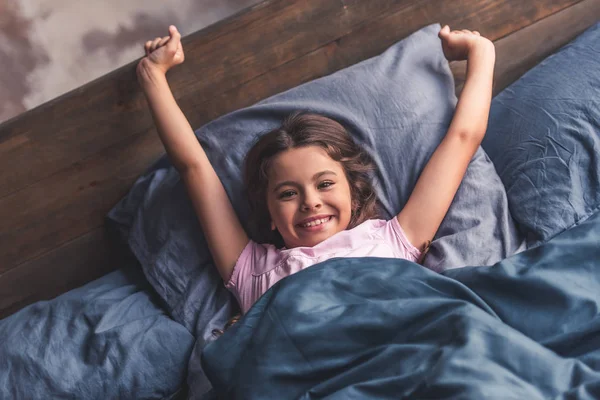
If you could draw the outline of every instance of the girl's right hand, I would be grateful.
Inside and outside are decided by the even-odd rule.
[[[175,26],[171,25],[169,28],[169,36],[155,38],[153,41],[147,41],[144,46],[146,57],[143,58],[138,65],[138,74],[145,71],[140,71],[140,69],[157,69],[165,74],[172,67],[182,63],[185,58],[180,34]]]
[[[486,38],[482,37],[478,31],[462,30],[450,30],[450,26],[446,25],[440,30],[438,35],[441,40],[443,52],[448,61],[457,61],[466,60],[471,50],[476,46],[483,46],[490,45],[493,47],[493,43]]]

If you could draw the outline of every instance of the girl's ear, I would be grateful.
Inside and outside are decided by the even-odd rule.
[[[271,221],[271,229],[272,231],[276,230],[276,227],[273,221]]]

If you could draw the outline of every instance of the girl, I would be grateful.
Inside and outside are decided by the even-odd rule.
[[[241,225],[222,185],[169,88],[165,74],[170,68],[183,62],[184,56],[179,33],[173,25],[169,27],[170,35],[147,42],[145,46],[146,55],[139,63],[137,69],[138,78],[150,107],[159,135],[172,162],[185,184],[205,235],[216,266],[227,288],[233,292],[244,314],[265,291],[282,278],[329,258],[368,256],[405,258],[416,262],[422,257],[449,208],[470,161],[481,142],[486,130],[491,98],[495,51],[491,41],[470,30],[452,31],[446,24],[439,33],[444,54],[448,60],[468,60],[467,78],[447,133],[422,172],[407,203],[397,216],[389,221],[377,219],[376,197],[369,178],[373,165],[368,156],[357,146],[339,123],[319,115],[296,113],[285,120],[282,126],[264,135],[248,153],[245,165],[245,183],[256,222],[273,232],[272,244],[258,244],[250,240]]]

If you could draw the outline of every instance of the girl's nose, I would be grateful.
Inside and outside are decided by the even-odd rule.
[[[308,193],[305,193],[302,205],[302,210],[305,211],[309,211],[313,209],[317,210],[321,207],[322,203],[317,193],[310,192],[306,192]]]

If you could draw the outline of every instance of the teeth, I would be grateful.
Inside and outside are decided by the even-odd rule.
[[[331,218],[329,217],[328,217],[321,219],[312,221],[308,223],[304,224],[301,225],[304,227],[310,227],[319,225],[326,222]]]

